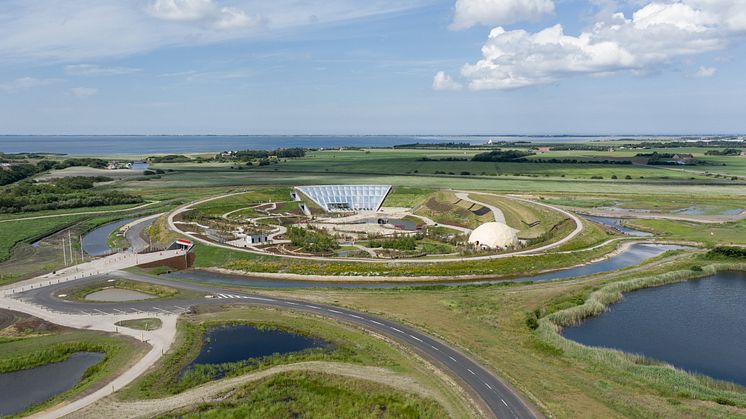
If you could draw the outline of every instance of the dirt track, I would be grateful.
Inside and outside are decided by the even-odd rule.
[[[225,379],[205,384],[177,395],[159,399],[135,401],[130,402],[118,401],[111,397],[101,400],[85,409],[70,416],[77,418],[94,418],[109,417],[124,418],[151,417],[166,413],[177,409],[201,403],[220,400],[224,397],[225,393],[244,384],[260,380],[266,377],[285,372],[294,371],[309,371],[343,376],[357,379],[370,381],[389,386],[427,398],[437,399],[436,395],[412,379],[382,368],[352,364],[316,361],[283,365],[233,378]]]

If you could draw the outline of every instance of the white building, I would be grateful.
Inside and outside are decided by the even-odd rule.
[[[353,212],[370,211],[375,212],[380,208],[391,189],[391,185],[314,185],[312,186],[300,186],[295,188],[302,193],[327,212]]]
[[[469,237],[468,242],[478,247],[489,249],[502,249],[516,247],[519,243],[517,235],[518,230],[500,222],[488,222],[473,230]]]

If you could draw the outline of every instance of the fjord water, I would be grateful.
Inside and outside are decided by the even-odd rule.
[[[324,341],[277,329],[263,330],[247,325],[227,325],[213,328],[207,331],[201,351],[192,364],[211,365],[242,361],[253,358],[258,358],[275,354],[285,354],[313,348],[322,348],[328,346]]]
[[[495,141],[514,141],[555,143],[562,142],[583,142],[597,140],[612,140],[620,137],[554,136],[453,136],[413,135],[154,135],[150,136],[130,135],[97,135],[85,136],[73,135],[51,136],[46,135],[32,136],[6,135],[0,137],[0,152],[7,153],[33,152],[40,153],[59,153],[71,155],[131,155],[208,152],[228,150],[259,149],[275,149],[281,147],[329,148],[350,147],[390,147],[396,145],[418,143],[464,142],[472,144],[483,144],[490,140]]]
[[[599,261],[580,266],[527,277],[497,280],[446,282],[398,282],[394,283],[357,281],[353,282],[319,281],[281,280],[226,274],[208,271],[194,270],[179,271],[164,275],[169,278],[223,285],[246,286],[257,288],[387,288],[441,285],[451,286],[471,284],[481,284],[496,283],[508,281],[522,282],[533,281],[542,281],[573,277],[605,272],[639,264],[643,261],[659,255],[669,250],[681,249],[682,246],[634,243],[617,255]]]
[[[578,326],[565,329],[562,333],[565,337],[586,345],[613,348],[627,352],[641,354],[651,358],[666,362],[680,369],[746,385],[746,282],[746,272],[720,272],[714,276],[630,292],[618,303],[612,305],[608,311],[596,317],[588,319]]]
[[[82,378],[87,369],[101,361],[104,357],[104,353],[84,352],[73,353],[67,360],[52,363],[33,368],[6,373],[0,373],[0,416],[11,415],[22,411],[35,404],[41,403],[75,386]]]

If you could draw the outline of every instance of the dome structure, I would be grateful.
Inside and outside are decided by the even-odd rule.
[[[479,227],[472,231],[469,237],[468,242],[480,247],[494,249],[502,249],[519,245],[517,233],[519,231],[501,222],[489,222],[479,226]]]

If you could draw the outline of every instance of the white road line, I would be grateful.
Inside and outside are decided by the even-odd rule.
[[[383,326],[383,323],[379,322],[375,320],[369,320],[373,323],[378,325]]]
[[[454,357],[450,356],[449,357],[453,362],[457,362],[457,361]]]
[[[125,314],[127,313],[123,311],[118,309],[113,309],[113,311],[116,311],[123,314]]]
[[[153,309],[166,313],[173,314],[170,311],[156,307],[152,307]]]
[[[485,382],[484,385],[491,390],[492,390],[492,388],[489,384]]]
[[[273,302],[276,301],[276,300],[268,298],[255,297],[251,296],[247,296],[244,298],[249,299],[261,301]]]
[[[401,330],[394,327],[390,326],[390,330],[391,329],[397,332],[404,334],[405,333]]]
[[[224,299],[226,298],[230,298],[226,295],[221,293],[216,294],[218,295],[218,298]]]
[[[108,315],[109,313],[103,311],[98,309],[93,309],[93,310],[105,315]]]
[[[342,314],[342,312],[332,309],[327,309],[328,311],[333,313]]]
[[[476,375],[472,370],[467,368],[467,371],[473,375]]]
[[[437,347],[433,345],[430,345],[432,349],[437,350],[435,351],[439,351],[441,350]]]
[[[419,338],[415,336],[410,334],[409,336],[414,339],[420,342],[423,342],[422,339]]]
[[[286,301],[285,303],[289,305],[298,305],[298,304],[294,302]]]
[[[502,400],[501,398],[501,402],[507,407],[508,407],[508,405],[503,398]]]
[[[305,305],[306,307],[314,309],[320,309],[319,307],[311,305]]]
[[[354,314],[350,314],[348,313],[349,316],[357,319],[363,319],[362,317]]]
[[[177,305],[173,306],[175,307],[182,310],[187,311],[187,309],[183,307],[179,306],[175,306]]]

